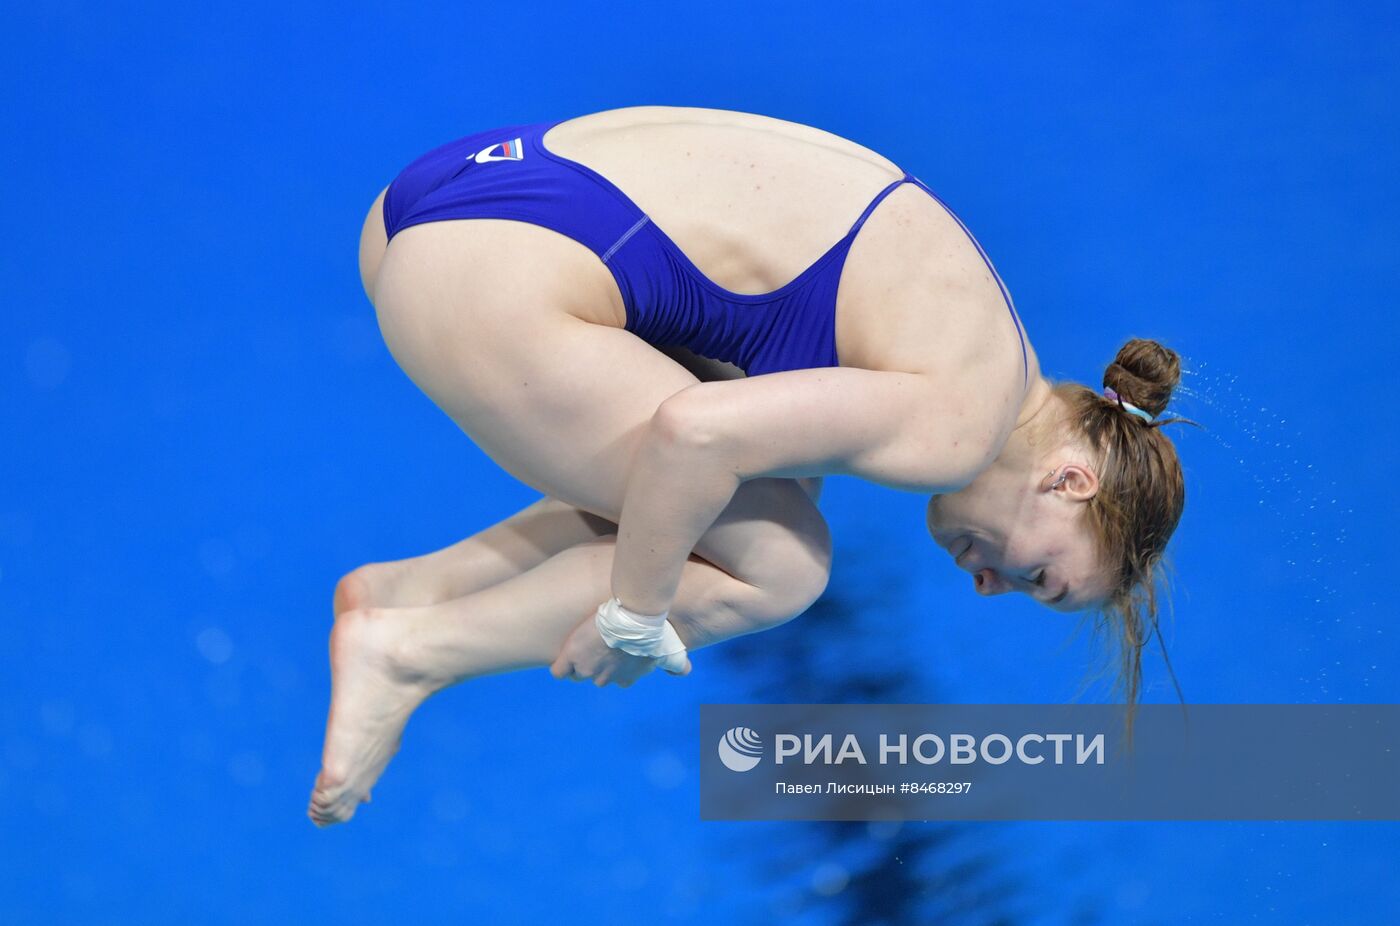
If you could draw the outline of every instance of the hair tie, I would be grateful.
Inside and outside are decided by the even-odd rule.
[[[1132,414],[1141,418],[1146,421],[1150,422],[1154,421],[1155,416],[1147,411],[1129,403],[1122,399],[1116,391],[1110,387],[1105,387],[1102,395],[1118,403],[1120,407]]]

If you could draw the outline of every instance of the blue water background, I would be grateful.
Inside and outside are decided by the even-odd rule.
[[[734,108],[818,126],[876,149],[930,184],[974,230],[1008,285],[1048,374],[1093,384],[1126,337],[1157,337],[1183,353],[1189,372],[1177,410],[1211,430],[1176,429],[1190,496],[1173,548],[1177,586],[1168,649],[1188,699],[1197,702],[1392,702],[1400,699],[1400,633],[1391,604],[1396,548],[1395,307],[1400,296],[1400,10],[1392,3],[1195,4],[424,3],[414,5],[40,2],[10,9],[0,84],[7,168],[0,246],[0,918],[7,922],[481,921],[486,922],[770,922],[776,914],[754,863],[790,826],[698,822],[696,704],[747,698],[746,679],[703,651],[685,683],[655,677],[628,691],[562,684],[541,671],[474,681],[424,707],[371,804],[348,826],[320,832],[302,814],[319,758],[329,681],[325,649],[334,580],[358,564],[434,550],[509,515],[538,497],[497,468],[415,389],[384,350],[356,273],[356,238],[373,194],[428,147],[486,128],[642,103]],[[1383,923],[1400,905],[1398,823],[1039,823],[967,826],[963,832],[1026,884],[1025,923],[1065,924],[1090,907],[1111,923]],[[832,478],[822,503],[842,552],[875,549],[905,585],[888,625],[890,659],[922,667],[948,700],[1007,703],[1069,700],[1094,655],[1070,621],[1014,596],[986,602],[923,534],[923,498]],[[1156,647],[1145,658],[1146,700],[1175,698]],[[812,858],[814,884],[831,886],[831,870]]]

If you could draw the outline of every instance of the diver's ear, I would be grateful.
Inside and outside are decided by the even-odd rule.
[[[1068,500],[1083,501],[1093,497],[1099,489],[1099,480],[1094,470],[1082,464],[1070,462],[1062,464],[1050,472],[1042,481],[1040,490],[1061,493]]]

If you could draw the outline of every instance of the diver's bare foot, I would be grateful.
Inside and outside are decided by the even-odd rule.
[[[400,606],[404,604],[396,599],[397,592],[405,571],[395,563],[365,563],[340,579],[335,588],[333,599],[333,613],[336,617],[350,610]]]
[[[319,827],[346,821],[354,815],[359,804],[370,799],[370,790],[398,749],[403,729],[411,714],[436,688],[395,662],[395,645],[403,629],[392,610],[353,609],[340,613],[331,632],[332,695],[322,762],[307,814]]]

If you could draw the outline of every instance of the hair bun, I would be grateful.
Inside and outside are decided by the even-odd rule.
[[[1180,359],[1177,353],[1153,340],[1136,338],[1128,340],[1120,349],[1114,361],[1106,368],[1102,384],[1116,391],[1123,400],[1156,415],[1160,415],[1167,407],[1174,389],[1180,381]]]

